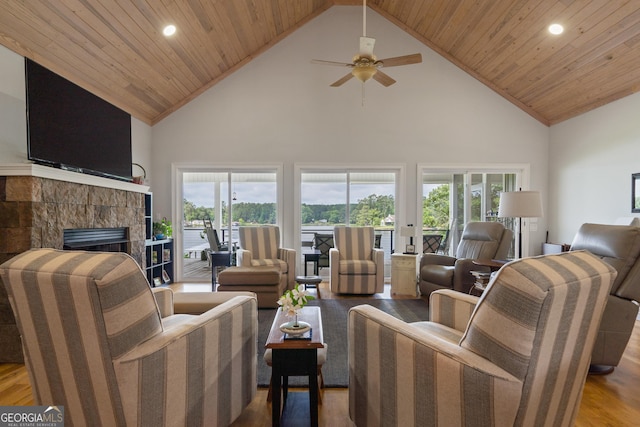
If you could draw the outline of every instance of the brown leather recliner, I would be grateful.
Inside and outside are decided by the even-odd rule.
[[[640,302],[640,227],[630,226],[596,224],[586,223],[581,226],[573,240],[570,250],[586,250],[601,258],[615,268],[618,274],[612,286],[605,309],[592,355],[591,366],[591,373],[609,373],[618,365],[629,340],[639,311],[638,302]]]
[[[476,265],[472,261],[476,259],[506,259],[512,242],[513,232],[497,222],[471,222],[466,225],[456,251],[456,257],[430,253],[424,254],[420,263],[420,280],[419,285],[422,295],[428,295],[432,292],[439,289],[452,289],[462,292],[469,292],[475,280],[470,272],[474,270],[489,270]]]

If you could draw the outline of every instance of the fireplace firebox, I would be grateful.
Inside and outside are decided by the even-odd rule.
[[[131,247],[129,237],[129,231],[127,227],[121,227],[117,228],[85,228],[67,229],[63,230],[63,249],[68,250],[81,250],[111,252],[120,252],[131,253]]]

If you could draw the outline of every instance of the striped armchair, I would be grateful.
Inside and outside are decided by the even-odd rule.
[[[578,411],[591,353],[610,287],[617,275],[614,269],[586,250],[513,261],[502,268],[480,298],[450,290],[439,290],[432,293],[430,300],[430,321],[408,324],[367,305],[355,307],[348,314],[350,416],[357,426],[386,426],[539,425],[572,426]]]
[[[173,314],[172,292],[165,288],[158,291],[157,302],[141,269],[130,256],[120,253],[80,252],[37,248],[17,256],[0,266],[0,274],[6,287],[22,338],[26,363],[36,405],[64,405],[66,425],[74,426],[203,426],[226,426],[232,423],[256,395],[257,307],[255,297],[237,296],[200,315]]]
[[[335,247],[330,249],[329,253],[330,263],[330,292],[346,294],[371,294],[384,292],[384,250],[375,248],[375,239],[373,227],[357,227],[335,226],[334,231],[334,241]]]
[[[254,226],[238,227],[239,235],[240,249],[236,252],[237,256],[237,265],[244,267],[270,267],[277,268],[281,274],[281,282],[280,286],[283,292],[288,289],[294,289],[295,283],[296,250],[280,247],[280,232],[278,226],[268,225],[263,226]]]

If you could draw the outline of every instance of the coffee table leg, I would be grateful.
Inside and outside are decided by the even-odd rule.
[[[283,401],[283,408],[286,404],[286,403],[288,395],[288,376],[283,376],[282,381]]]
[[[281,381],[282,377],[280,369],[279,364],[276,360],[276,351],[274,350],[272,354],[273,359],[272,368],[272,426],[280,426],[281,408]]]
[[[318,383],[317,360],[317,350],[314,349],[311,353],[309,360],[309,391],[310,413],[310,419],[312,427],[318,427]]]

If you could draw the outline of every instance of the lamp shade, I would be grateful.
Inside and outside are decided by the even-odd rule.
[[[518,217],[522,218],[543,217],[542,206],[540,191],[517,191],[515,192],[502,192],[500,195],[499,207],[498,212],[498,217]]]
[[[410,226],[402,226],[400,232],[401,236],[406,237],[413,237],[415,233],[415,227],[412,225],[408,225]]]

